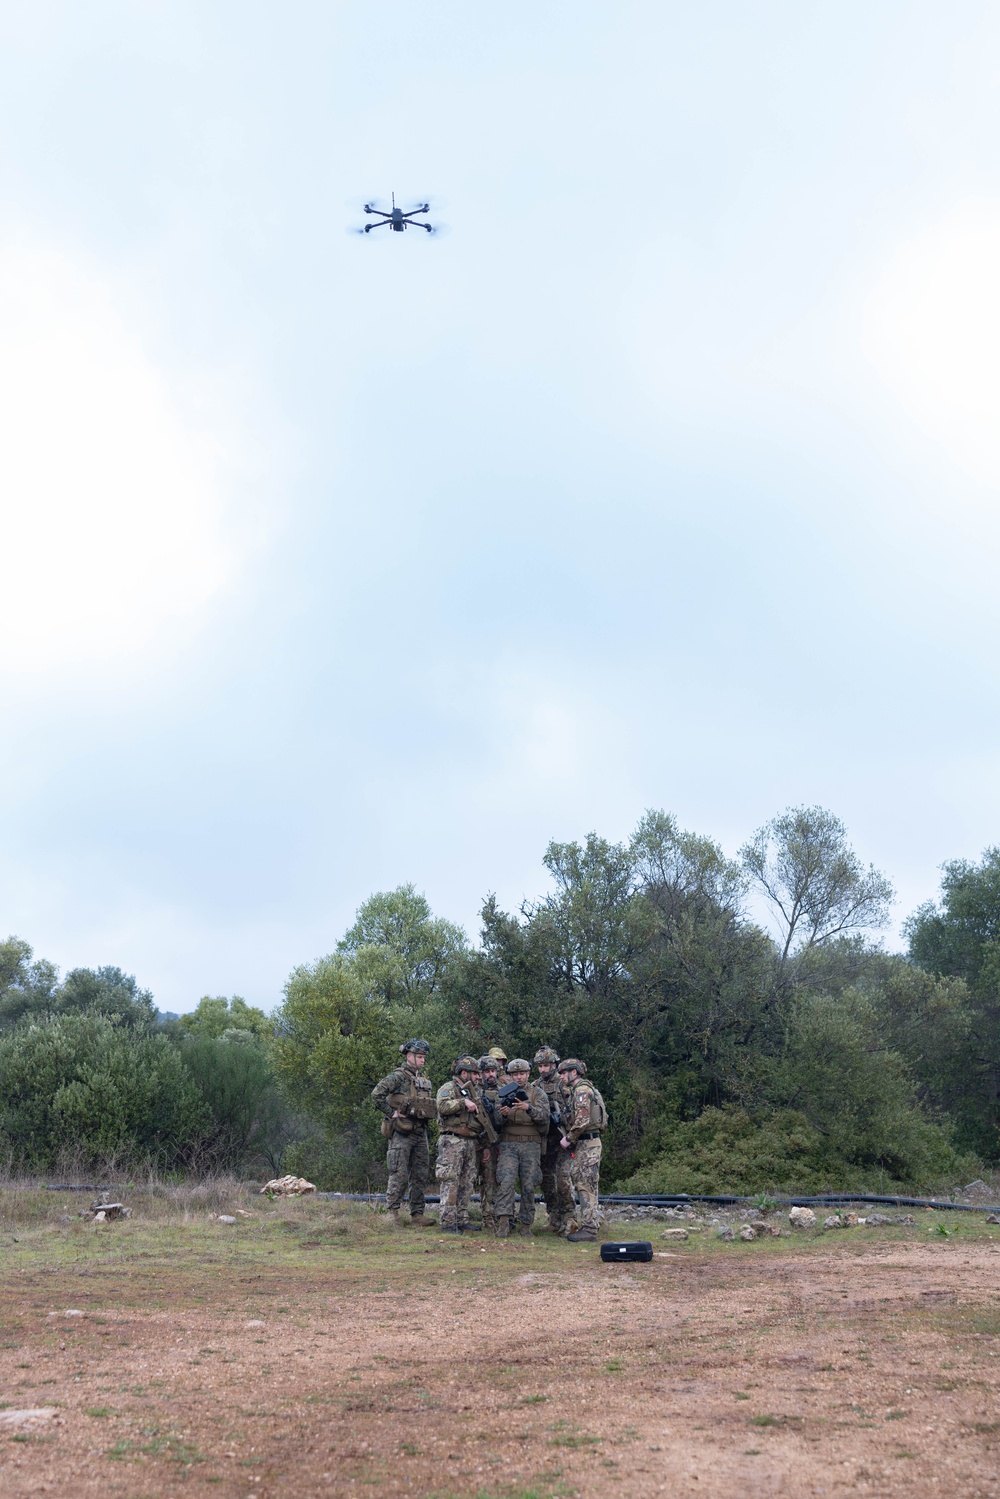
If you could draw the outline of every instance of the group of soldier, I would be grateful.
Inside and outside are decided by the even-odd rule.
[[[600,1221],[598,1199],[602,1132],[607,1124],[607,1112],[599,1090],[588,1080],[586,1064],[577,1058],[561,1059],[551,1047],[540,1047],[533,1060],[537,1078],[526,1058],[508,1060],[499,1046],[479,1058],[463,1055],[454,1062],[451,1077],[435,1093],[424,1071],[430,1047],[416,1037],[399,1046],[403,1062],[376,1085],[371,1098],[384,1117],[381,1128],[388,1141],[387,1211],[397,1220],[408,1188],[411,1226],[436,1226],[425,1216],[425,1191],[430,1173],[429,1126],[435,1118],[439,1127],[435,1173],[440,1193],[440,1229],[447,1233],[490,1231],[503,1240],[516,1232],[529,1236],[535,1218],[535,1192],[540,1186],[548,1214],[547,1230],[575,1242],[595,1242]],[[483,1228],[469,1220],[470,1199],[478,1184]],[[516,1222],[514,1203],[519,1183],[521,1197]]]

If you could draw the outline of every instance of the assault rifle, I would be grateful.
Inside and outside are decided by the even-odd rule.
[[[470,1089],[463,1087],[459,1087],[459,1091],[462,1097],[468,1099],[475,1104],[476,1117],[483,1128],[488,1144],[493,1145],[498,1142],[499,1136],[482,1101],[474,1096]]]

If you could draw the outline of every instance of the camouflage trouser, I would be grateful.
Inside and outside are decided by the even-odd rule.
[[[520,1221],[523,1226],[530,1227],[535,1217],[535,1192],[541,1180],[540,1143],[527,1141],[503,1141],[498,1145],[497,1182],[495,1204],[495,1217],[501,1221],[514,1215],[515,1183],[520,1176]]]
[[[476,1159],[476,1141],[472,1138],[465,1138],[449,1133],[443,1133],[439,1136],[435,1174],[439,1184],[440,1200],[440,1223],[443,1228],[465,1227],[469,1220],[469,1201],[471,1196]]]
[[[579,1140],[574,1147],[570,1173],[572,1184],[576,1189],[579,1201],[580,1228],[597,1230],[601,1221],[598,1200],[600,1164],[602,1151],[602,1141],[598,1138]]]
[[[491,1146],[478,1146],[476,1166],[483,1223],[486,1228],[492,1229],[495,1224],[496,1171],[498,1145]]]
[[[562,1147],[559,1132],[553,1129],[550,1133],[549,1140],[541,1159],[541,1190],[547,1207],[549,1223],[556,1230],[561,1229],[573,1213],[574,1205],[572,1188],[570,1182],[571,1152]]]
[[[426,1129],[417,1127],[409,1134],[394,1132],[389,1142],[387,1154],[388,1179],[387,1194],[387,1210],[399,1210],[409,1184],[409,1203],[412,1216],[423,1216],[425,1203],[424,1192],[429,1178],[429,1160],[428,1137]]]

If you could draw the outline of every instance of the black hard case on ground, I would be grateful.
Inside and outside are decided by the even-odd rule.
[[[601,1260],[605,1262],[650,1261],[653,1257],[653,1247],[650,1241],[634,1241],[632,1242],[618,1243],[610,1242],[602,1243],[600,1248]]]

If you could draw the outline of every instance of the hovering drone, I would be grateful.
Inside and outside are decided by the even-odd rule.
[[[391,212],[386,212],[369,203],[364,204],[365,215],[378,215],[378,221],[364,226],[363,232],[367,234],[373,229],[387,225],[395,232],[402,232],[408,227],[418,227],[430,233],[434,232],[434,228],[430,223],[420,222],[414,217],[419,214],[425,214],[430,211],[428,203],[422,204],[406,212],[396,206],[393,193]]]

